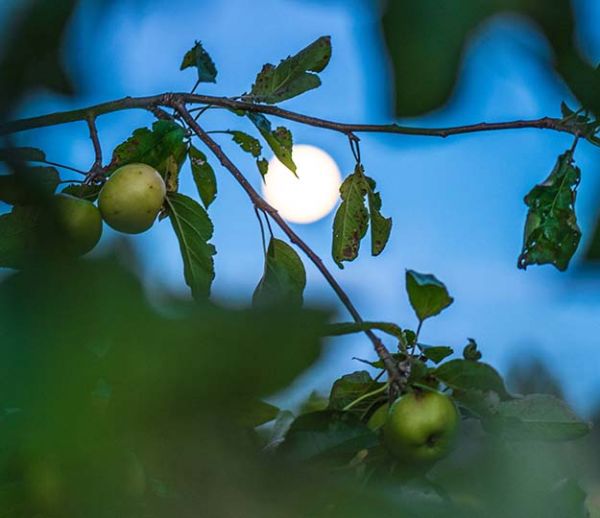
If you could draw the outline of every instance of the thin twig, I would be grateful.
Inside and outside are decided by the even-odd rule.
[[[326,280],[350,314],[356,323],[363,323],[362,317],[341,286],[326,267],[321,259],[294,231],[280,215],[277,210],[266,202],[253,187],[238,168],[223,151],[217,142],[201,128],[189,113],[184,105],[174,102],[173,106],[183,119],[199,138],[211,151],[220,162],[223,167],[228,170],[244,190],[256,208],[263,211],[273,219],[292,243],[299,247],[313,263]],[[375,333],[367,329],[365,333],[371,341],[376,352],[386,368],[392,384],[397,384],[400,377],[397,367],[390,353]],[[393,391],[398,391],[401,387],[396,386]]]
[[[95,157],[94,163],[92,165],[85,181],[86,184],[91,184],[97,179],[104,175],[103,164],[102,150],[95,121],[95,116],[90,114],[87,118],[87,122],[89,130],[89,135],[93,145]]]

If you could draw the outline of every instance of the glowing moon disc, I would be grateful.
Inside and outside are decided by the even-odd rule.
[[[339,189],[341,182],[341,175],[336,163],[327,153],[316,147],[308,145],[294,145],[293,150],[293,159],[297,167],[297,177],[278,160],[274,158],[270,161],[268,170],[263,187],[263,192],[267,201],[278,210],[284,219],[297,223],[311,223],[324,217],[333,209],[339,197]]]

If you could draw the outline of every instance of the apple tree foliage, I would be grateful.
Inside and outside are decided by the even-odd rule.
[[[15,270],[1,278],[0,293],[0,515],[10,517],[312,516],[316,517],[421,516],[586,516],[586,493],[565,461],[591,427],[558,398],[547,394],[514,395],[471,337],[465,345],[426,342],[423,336],[425,322],[451,308],[454,301],[444,283],[435,276],[406,269],[406,294],[415,315],[414,323],[361,320],[333,322],[331,312],[302,306],[307,272],[294,244],[271,230],[264,248],[264,270],[246,309],[221,308],[208,297],[218,268],[210,210],[218,198],[218,155],[181,115],[153,105],[157,119],[151,126],[132,129],[130,137],[115,147],[102,172],[77,183],[40,148],[14,146],[1,123],[24,93],[41,85],[65,94],[72,90],[57,54],[74,1],[60,0],[53,9],[35,0],[21,21],[23,38],[41,30],[41,35],[1,57],[0,72],[15,71],[10,81],[0,74],[0,135],[5,135],[1,152],[0,199],[6,209],[0,217],[0,266]],[[162,175],[168,191],[159,220],[168,219],[179,244],[185,281],[194,300],[165,295],[149,299],[136,273],[137,265],[125,241],[91,259],[71,256],[51,208],[52,195],[60,191],[95,202],[103,184],[119,166],[140,162],[150,165]],[[415,115],[446,100],[467,32],[504,6],[501,2],[468,2],[460,17],[447,17],[452,1],[411,3],[392,2],[382,21],[387,41],[392,46],[395,73],[417,65],[424,71],[419,80],[397,89],[397,113]],[[598,145],[596,108],[566,58],[557,65],[581,100],[583,107],[575,112],[563,104],[560,124],[576,135],[573,147],[560,154],[549,177],[526,194],[527,214],[519,267],[547,263],[565,271],[581,239],[574,206],[581,173],[574,160],[575,145],[580,137]],[[322,37],[277,64],[265,64],[240,98],[246,107],[228,106],[237,129],[217,129],[256,161],[258,178],[268,177],[267,148],[295,175],[290,128],[272,123],[268,108],[318,87],[332,54],[330,37]],[[458,407],[462,420],[455,452],[437,465],[406,474],[404,459],[393,457],[382,442],[381,433],[366,426],[371,416],[399,392],[442,391]],[[401,238],[402,230],[386,216],[374,176],[361,161],[357,141],[350,138],[357,164],[343,182],[332,231],[332,262],[340,268],[358,258],[361,244],[368,232],[372,256],[382,254],[390,238]],[[287,388],[321,356],[325,338],[364,332],[384,334],[398,378],[394,377],[381,353],[361,360],[366,367],[335,379],[328,394],[312,396],[297,410],[281,409],[266,401]],[[195,69],[197,83],[218,81],[217,67],[201,41],[183,56],[180,70]],[[415,38],[424,20],[441,35],[416,49]],[[549,34],[556,29],[533,1],[526,10]],[[191,194],[178,191],[181,174],[191,174],[198,192]],[[33,75],[30,54],[44,57]],[[572,50],[563,45],[555,49],[560,58]],[[389,31],[393,19],[405,29]],[[198,120],[209,106],[196,109]]]

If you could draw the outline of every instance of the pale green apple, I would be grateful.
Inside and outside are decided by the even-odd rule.
[[[387,419],[389,408],[389,404],[385,403],[377,408],[373,413],[369,419],[367,423],[368,428],[373,431],[377,431],[383,427]]]
[[[102,232],[102,219],[98,209],[92,202],[64,193],[54,196],[54,204],[55,212],[64,243],[70,253],[82,255],[93,249],[100,239]]]

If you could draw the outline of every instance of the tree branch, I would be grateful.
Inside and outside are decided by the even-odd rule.
[[[279,214],[277,210],[264,200],[247,180],[243,174],[224,152],[217,142],[212,139],[198,124],[187,110],[184,104],[174,100],[172,107],[178,112],[182,119],[192,130],[196,135],[211,151],[220,162],[222,166],[230,172],[247,194],[256,209],[264,211],[275,221],[291,242],[300,248],[316,267],[326,280],[357,324],[362,324],[363,320],[358,311],[345,292],[317,254],[302,240]],[[397,383],[401,380],[398,369],[391,355],[383,343],[371,329],[364,329],[365,333],[371,341],[378,356],[382,360],[390,378],[391,383]]]
[[[483,122],[474,124],[441,128],[422,128],[403,126],[396,124],[353,124],[337,122],[301,114],[269,105],[251,103],[229,98],[183,93],[166,93],[158,95],[145,97],[129,97],[76,110],[60,112],[37,117],[12,121],[0,124],[0,136],[21,131],[83,120],[118,111],[130,109],[145,109],[155,113],[157,108],[161,106],[170,107],[173,103],[184,104],[200,104],[245,111],[258,112],[312,126],[335,131],[348,135],[365,132],[439,137],[443,138],[454,135],[478,132],[528,128],[547,129],[576,135],[579,131],[575,126],[563,124],[560,118],[545,117],[536,119],[489,123]]]

